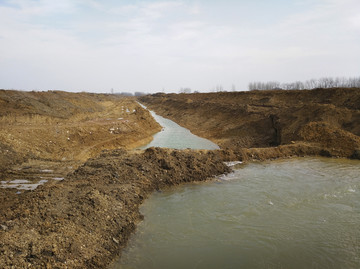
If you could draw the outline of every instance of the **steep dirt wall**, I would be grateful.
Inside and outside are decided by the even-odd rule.
[[[301,142],[310,144],[315,148],[322,148],[325,155],[348,157],[352,156],[356,150],[360,148],[360,89],[316,89],[314,90],[290,91],[274,91],[228,92],[214,93],[176,94],[158,94],[143,97],[139,100],[159,114],[172,120],[189,129],[194,133],[212,140],[217,143],[223,148],[233,149],[273,147],[283,145],[287,145]]]

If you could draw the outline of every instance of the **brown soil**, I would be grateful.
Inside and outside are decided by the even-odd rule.
[[[151,135],[160,129],[148,112],[140,107],[133,98],[123,98],[118,96],[81,93],[48,92],[44,93],[8,91],[0,91],[0,180],[19,179],[37,180],[41,177],[50,181],[33,191],[23,191],[18,195],[14,189],[0,189],[0,268],[105,268],[118,256],[141,217],[138,209],[143,200],[153,191],[190,181],[202,181],[230,170],[222,161],[239,160],[260,160],[291,156],[321,155],[360,158],[360,89],[319,89],[311,91],[258,91],[237,93],[181,94],[160,94],[144,97],[140,100],[161,115],[168,117],[188,128],[194,133],[219,143],[223,150],[213,151],[175,150],[152,148],[145,151],[124,149],[135,147],[150,141]],[[62,181],[50,180],[54,177],[65,177]]]
[[[348,157],[355,156],[360,148],[360,89],[316,89],[314,90],[290,91],[267,91],[233,92],[186,94],[159,94],[142,97],[141,101],[158,114],[173,120],[200,136],[205,137],[217,143],[224,149],[239,151],[239,157],[250,157],[254,154],[254,158],[265,159],[272,155],[278,157],[292,155],[318,155]],[[258,152],[264,152],[263,156]],[[258,148],[267,148],[262,150]]]
[[[30,161],[32,168],[36,167],[40,170],[47,170],[45,160],[51,161],[49,166],[70,167],[74,168],[89,158],[98,155],[103,149],[132,148],[147,143],[152,140],[152,135],[160,130],[160,126],[155,122],[149,113],[136,103],[133,98],[126,98],[114,95],[82,93],[52,92],[28,92],[0,90],[0,180],[6,180],[17,178],[31,178],[32,172],[28,177],[29,171],[16,164],[22,164],[26,161]],[[25,162],[24,168],[30,167]],[[74,169],[64,169],[69,172]]]
[[[11,199],[5,196],[1,199],[0,230],[0,268],[104,268],[118,255],[128,239],[130,233],[134,231],[136,223],[142,218],[139,212],[138,207],[151,192],[182,183],[192,181],[203,181],[214,175],[229,172],[229,169],[214,152],[198,151],[187,150],[183,151],[151,148],[145,151],[131,152],[123,150],[117,150],[105,152],[98,157],[89,160],[63,181],[59,183],[40,187],[34,191],[23,194]]]

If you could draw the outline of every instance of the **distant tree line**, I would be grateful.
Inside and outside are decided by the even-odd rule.
[[[184,93],[188,94],[192,92],[191,88],[185,87],[187,88],[180,88],[179,93]]]
[[[134,92],[136,93],[128,92],[122,92],[118,93],[113,93],[117,95],[128,96],[143,96],[147,94],[143,92]]]
[[[360,88],[360,77],[347,78],[343,77],[331,78],[333,77],[324,77],[319,79],[311,79],[304,82],[297,81],[290,83],[281,83],[276,81],[262,82],[250,82],[248,86],[248,90],[273,90],[277,89],[286,90],[300,90],[304,89],[325,88]]]

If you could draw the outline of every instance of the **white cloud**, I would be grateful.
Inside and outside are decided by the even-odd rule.
[[[200,89],[209,89],[219,84],[227,85],[236,84],[237,88],[245,89],[250,80],[299,80],[326,75],[354,76],[360,57],[359,47],[360,9],[360,2],[356,0],[330,0],[302,1],[299,9],[285,12],[272,20],[270,15],[264,22],[256,17],[256,10],[247,10],[247,6],[238,2],[234,4],[209,3],[200,0],[196,4],[179,1],[163,1],[125,2],[121,5],[116,2],[79,0],[51,1],[42,0],[36,1],[13,0],[8,2],[12,5],[0,6],[0,71],[0,88],[21,88],[25,89],[42,88],[93,90],[105,89],[139,90],[188,87]]]
[[[27,16],[48,15],[52,13],[67,12],[75,12],[74,6],[72,1],[68,0],[58,1],[40,0],[36,1],[22,0],[9,0],[8,2],[9,6],[15,7],[20,14]]]
[[[193,15],[197,15],[201,14],[201,7],[197,4],[193,4],[195,5],[189,6],[188,11],[189,13]]]
[[[353,16],[349,17],[348,21],[349,23],[354,29],[355,30],[359,31],[360,29],[360,13],[358,14],[357,14]]]

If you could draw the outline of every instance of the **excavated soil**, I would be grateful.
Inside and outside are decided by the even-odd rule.
[[[223,161],[244,160],[261,160],[292,156],[332,156],[360,158],[360,89],[318,89],[310,91],[263,91],[197,94],[158,94],[141,98],[141,102],[161,115],[169,118],[189,129],[194,133],[218,143],[222,149],[214,151],[176,150],[153,148],[143,151],[130,149],[150,141],[153,134],[161,129],[148,112],[140,107],[133,98],[125,98],[117,96],[82,93],[0,91],[0,171],[1,181],[20,179],[35,182],[41,178],[48,181],[34,190],[0,189],[0,268],[106,268],[119,254],[142,217],[138,207],[149,194],[167,187],[187,182],[206,180],[230,171]]]
[[[46,170],[48,175],[50,170],[64,170],[62,174],[73,170],[89,158],[98,155],[103,149],[132,148],[150,142],[153,134],[159,131],[161,127],[154,121],[149,112],[145,110],[132,98],[126,98],[114,95],[58,92],[54,91],[46,92],[28,92],[0,90],[0,179],[5,180],[31,178],[39,176],[40,171]],[[56,172],[53,176],[60,176]],[[49,161],[48,166],[45,161]]]
[[[151,142],[153,133],[158,132],[161,128],[151,115],[138,104],[134,98],[129,98],[113,95],[82,93],[52,92],[28,92],[0,90],[0,243],[0,268],[23,268],[32,267],[43,268],[47,257],[48,249],[43,249],[40,244],[47,244],[48,240],[43,234],[44,229],[53,230],[52,226],[43,219],[47,212],[59,210],[62,204],[60,199],[67,199],[67,193],[72,187],[65,178],[90,157],[98,156],[103,149],[132,148]],[[45,196],[38,195],[45,190],[54,200],[50,203],[42,203]],[[27,253],[31,244],[32,251],[39,250],[36,255]],[[56,238],[62,238],[64,232],[58,232]],[[78,228],[78,224],[72,223],[73,231]],[[16,234],[10,231],[14,228],[19,227]],[[27,233],[37,234],[37,240]],[[38,189],[32,190],[39,184],[45,184]],[[57,264],[52,259],[48,266]],[[29,227],[29,217],[34,218]],[[19,253],[26,253],[26,259]],[[63,228],[72,230],[68,225]],[[37,258],[43,262],[37,263]],[[60,217],[56,221],[61,222]]]
[[[0,268],[104,268],[118,255],[128,239],[130,233],[134,231],[136,223],[142,219],[138,209],[143,200],[153,191],[186,182],[195,181],[203,181],[214,175],[229,172],[229,169],[215,153],[210,151],[172,150],[155,148],[151,148],[144,151],[132,151],[118,150],[103,152],[99,157],[89,160],[61,182],[56,184],[41,186],[34,191],[19,195],[9,201],[6,196],[1,200],[0,231]]]
[[[230,92],[185,94],[158,94],[142,97],[141,101],[158,114],[171,119],[198,135],[209,139],[217,143],[224,149],[235,151],[240,158],[264,159],[288,156],[318,155],[340,157],[351,157],[358,158],[360,146],[360,88],[342,89],[337,88],[294,91],[285,91],[281,90],[273,91]]]

